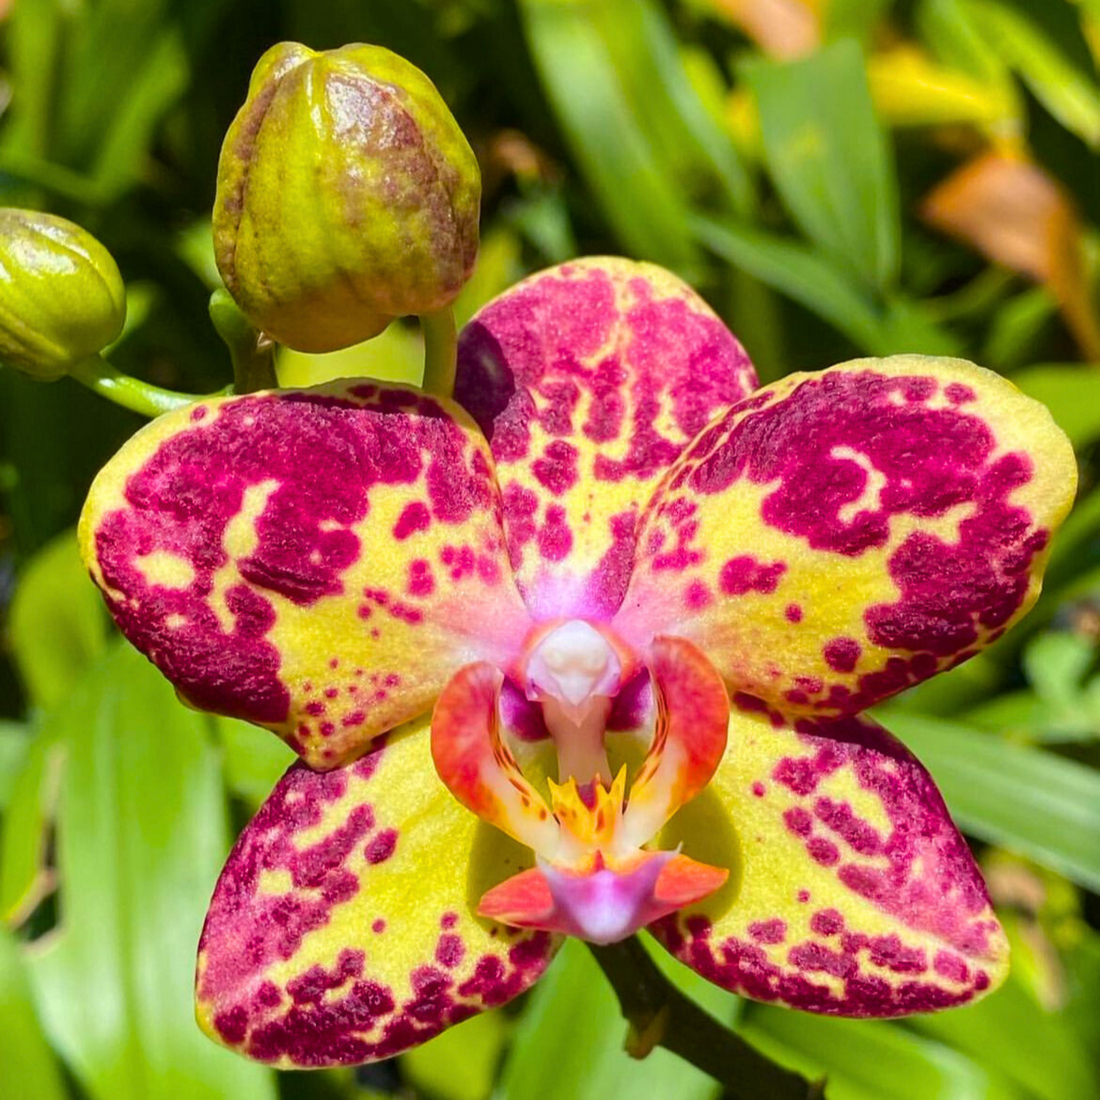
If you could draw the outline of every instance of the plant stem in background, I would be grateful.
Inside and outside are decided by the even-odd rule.
[[[90,389],[116,404],[149,417],[154,417],[203,399],[203,395],[184,393],[165,389],[137,379],[118,370],[97,354],[82,361],[69,372],[71,376]]]
[[[230,352],[234,376],[233,391],[239,395],[278,387],[274,361],[274,344],[253,327],[226,290],[218,289],[212,293],[208,309],[213,325]]]
[[[422,387],[425,391],[449,398],[453,394],[456,366],[457,342],[456,324],[453,309],[449,306],[439,311],[422,315],[420,319],[425,345],[425,363]]]
[[[636,936],[618,943],[601,946],[589,944],[590,950],[613,987],[630,1028],[625,1048],[634,1057],[643,1058],[658,1044],[719,1081],[733,1100],[825,1100],[824,1082],[811,1083],[799,1074],[776,1065],[723,1025],[672,984],[658,968]]]

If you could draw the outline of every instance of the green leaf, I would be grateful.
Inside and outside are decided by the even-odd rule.
[[[14,1100],[65,1100],[68,1095],[56,1060],[46,1040],[36,1015],[21,949],[16,939],[0,923],[0,1064],[2,1068],[4,1095]]]
[[[25,762],[31,741],[28,729],[21,723],[0,719],[0,813],[7,807],[15,781]]]
[[[611,53],[592,17],[599,14],[602,0],[561,3],[556,0],[521,0],[519,6],[529,46],[545,89],[572,152],[605,218],[627,250],[689,275],[697,265],[697,257],[686,224],[686,208],[678,188],[642,130]]]
[[[47,708],[61,701],[90,664],[102,653],[106,642],[107,619],[100,596],[89,580],[79,555],[74,531],[69,531],[54,539],[33,558],[22,573],[10,610],[9,633],[13,657],[33,703]]]
[[[1040,696],[1053,704],[1070,707],[1079,695],[1083,678],[1096,658],[1096,647],[1090,639],[1080,634],[1063,631],[1045,633],[1033,640],[1024,651],[1023,660],[1024,668],[1029,680]]]
[[[155,129],[164,115],[187,88],[189,75],[187,60],[180,35],[174,27],[166,27],[149,41],[137,69],[127,75],[126,93],[106,119],[94,166],[95,179],[106,194],[114,194],[129,186],[139,175],[153,139]]]
[[[1001,371],[1010,370],[1035,359],[1037,354],[1035,349],[1056,319],[1058,304],[1047,286],[1039,285],[1021,291],[998,308],[992,315],[979,357],[981,362]]]
[[[764,1005],[747,1004],[741,1034],[768,1056],[815,1079],[827,1076],[827,1100],[927,1100],[936,1096],[956,1100],[1027,1100],[1027,1094],[1011,1085],[997,1072],[938,1042],[911,1033],[894,1024],[877,1021],[857,1021],[819,1017]]]
[[[824,37],[829,41],[850,37],[855,38],[865,44],[870,40],[881,21],[886,10],[891,5],[891,0],[831,0],[824,8]]]
[[[921,37],[940,61],[948,67],[957,68],[985,82],[1005,88],[1011,87],[1011,78],[1009,69],[1000,53],[982,33],[966,0],[921,0],[917,8],[915,21]]]
[[[493,1090],[496,1074],[509,1028],[505,1014],[489,1011],[476,1016],[448,1030],[429,1042],[406,1053],[401,1060],[402,1076],[422,1094],[447,1100],[488,1100]]]
[[[749,180],[728,135],[703,102],[692,81],[672,27],[663,9],[651,0],[595,0],[586,4],[586,17],[598,27],[639,124],[666,170],[693,198],[704,199],[709,191],[716,191],[721,197],[719,207],[744,215],[753,203]]]
[[[274,1098],[271,1071],[245,1062],[205,1040],[194,1023],[192,989],[195,951],[207,901],[229,843],[217,752],[208,740],[208,719],[179,705],[171,688],[142,656],[119,642],[55,713],[57,743],[64,745],[64,766],[57,816],[60,923],[32,959],[31,973],[46,1030],[92,1100],[229,1100]]]
[[[917,350],[942,354],[958,353],[958,344],[915,305],[897,296],[881,308],[835,264],[803,244],[730,220],[697,215],[690,217],[691,229],[701,243],[733,266],[795,300],[839,330],[870,355],[886,355]]]
[[[913,1017],[907,1024],[919,1033],[951,1045],[985,1065],[993,1067],[1040,1100],[1094,1100],[1096,1087],[1092,1068],[1085,1051],[1058,1016],[1041,1008],[1019,980],[1011,976],[1001,989],[977,1003],[954,1011]],[[1059,1067],[1056,1074],[1051,1072],[1052,1065]]]
[[[1100,371],[1086,364],[1043,364],[1013,372],[1012,381],[1025,393],[1046,405],[1057,423],[1069,437],[1077,451],[1100,439]]]
[[[1053,704],[1028,690],[1000,694],[964,712],[963,719],[968,725],[1013,739],[1039,743],[1060,743],[1090,741],[1100,738],[1100,679],[1093,681],[1091,690],[1082,691],[1069,706]]]
[[[701,216],[691,218],[692,230],[706,247],[736,268],[744,271],[796,301],[827,321],[862,347],[875,353],[887,342],[883,319],[868,297],[837,267],[803,244],[738,223]]]
[[[916,753],[935,778],[953,816],[963,829],[986,841],[1015,850],[1093,890],[1100,889],[1100,773],[1082,765],[1030,747],[1014,744],[959,724],[885,707],[878,717]]]
[[[807,237],[859,285],[885,293],[896,281],[900,251],[900,224],[896,184],[886,138],[874,113],[861,50],[853,40],[843,40],[824,48],[808,58],[791,62],[754,62],[743,66],[744,76],[757,101],[766,163],[785,206]]]
[[[211,718],[223,749],[223,765],[226,783],[231,791],[256,808],[267,798],[275,784],[297,757],[288,746],[269,730],[258,727],[246,722],[218,716]]]
[[[965,6],[988,41],[1018,73],[1051,114],[1095,149],[1100,147],[1100,86],[1097,82],[1095,65],[1082,29],[1078,12],[1064,0],[965,0]]]
[[[499,1100],[605,1100],[609,1097],[628,1097],[632,1100],[692,1100],[715,1097],[720,1089],[710,1077],[659,1047],[642,1062],[632,1060],[622,1049],[627,1026],[620,1014],[616,997],[590,953],[581,942],[569,939],[552,966],[533,991],[516,1031],[495,1097]]]
[[[52,887],[52,876],[47,863],[47,842],[54,811],[63,760],[63,749],[58,746],[54,724],[47,720],[31,739],[20,769],[14,776],[0,831],[0,920],[16,925],[22,923]]]
[[[5,40],[11,83],[20,90],[12,105],[10,122],[7,118],[0,147],[5,155],[13,151],[41,157],[48,151],[52,109],[56,90],[55,68],[60,52],[65,19],[64,4],[57,0],[40,0],[36,3],[14,5],[7,17]]]

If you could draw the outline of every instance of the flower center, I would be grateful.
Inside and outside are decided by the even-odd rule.
[[[486,661],[467,666],[454,676],[437,701],[431,729],[433,762],[442,781],[465,806],[533,850],[536,865],[505,880],[482,896],[477,912],[507,924],[570,933],[598,943],[613,942],[666,915],[707,896],[727,881],[728,869],[702,864],[676,851],[654,851],[647,847],[674,813],[704,787],[719,764],[726,745],[729,703],[723,681],[699,650],[683,639],[659,636],[651,643],[645,660],[657,701],[656,725],[651,746],[627,791],[625,765],[612,782],[603,739],[612,703],[635,658],[611,636],[583,621],[571,620],[534,639],[523,666],[526,694],[540,702],[558,753],[560,782],[550,781],[551,807],[524,774],[501,732],[499,701],[504,674]]]

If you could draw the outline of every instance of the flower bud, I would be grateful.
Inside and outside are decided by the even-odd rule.
[[[272,47],[255,67],[246,101],[227,133],[220,159],[213,222],[216,260],[225,284],[249,320],[283,344],[304,352],[328,352],[371,338],[397,316],[433,312],[449,305],[471,272],[477,252],[480,173],[472,150],[436,89],[424,74],[388,49],[357,43],[319,54],[293,42]]]
[[[79,362],[103,350],[120,335],[125,318],[125,287],[116,263],[105,247],[79,226],[63,218],[31,210],[0,208],[0,360],[43,380],[57,380]]]

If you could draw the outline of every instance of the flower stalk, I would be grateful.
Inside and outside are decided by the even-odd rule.
[[[427,392],[449,398],[453,395],[457,357],[457,331],[453,307],[448,306],[440,310],[422,315],[420,319],[425,348],[424,370],[422,388]]]
[[[811,1082],[801,1075],[776,1065],[723,1025],[672,984],[657,967],[636,935],[612,945],[587,945],[615,992],[629,1029],[625,1050],[634,1058],[645,1058],[655,1046],[661,1046],[718,1080],[733,1100],[752,1100],[763,1095],[775,1100],[822,1100],[825,1096],[825,1081]]]
[[[192,404],[202,399],[202,395],[183,393],[156,386],[121,372],[97,354],[86,358],[70,369],[70,375],[90,390],[124,408],[152,418]]]
[[[245,394],[278,387],[274,358],[274,343],[252,325],[226,290],[218,289],[212,293],[208,308],[210,317],[216,331],[228,348],[233,366],[234,380],[233,393]]]
[[[616,944],[587,945],[613,989],[630,1029],[626,1042],[626,1053],[635,1058],[645,1058],[655,1046],[662,1046],[717,1080],[733,1100],[754,1100],[758,1097],[768,1097],[772,1100],[822,1100],[825,1095],[825,1081],[809,1081],[800,1074],[776,1065],[723,1025],[665,978],[635,935]]]

